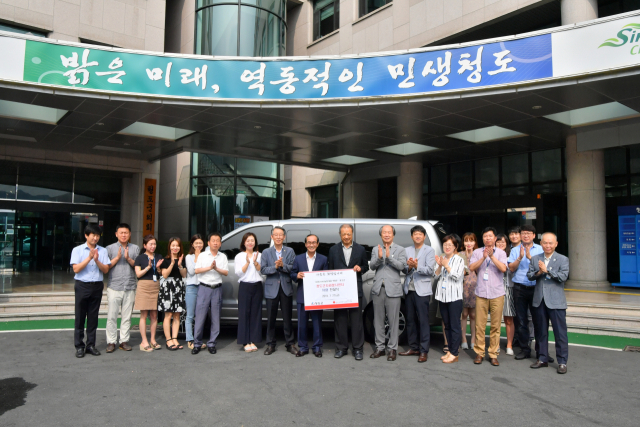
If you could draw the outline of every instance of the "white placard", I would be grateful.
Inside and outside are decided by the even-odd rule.
[[[359,307],[358,300],[357,277],[356,272],[350,269],[344,270],[326,270],[314,272],[304,272],[304,292],[305,310],[339,309]]]

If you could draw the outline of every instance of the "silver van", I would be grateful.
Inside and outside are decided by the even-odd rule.
[[[228,325],[237,324],[238,314],[238,278],[235,273],[234,258],[240,251],[240,245],[243,235],[248,232],[254,233],[257,238],[259,252],[271,246],[271,231],[274,226],[283,227],[286,231],[285,245],[293,249],[296,255],[306,252],[303,238],[312,233],[319,237],[318,253],[328,256],[329,250],[333,245],[340,243],[339,229],[342,224],[351,224],[354,228],[354,241],[364,247],[370,260],[372,248],[381,243],[379,232],[380,227],[386,224],[392,224],[396,230],[394,242],[404,247],[412,245],[410,229],[417,225],[421,225],[428,231],[424,243],[433,247],[437,255],[442,253],[441,241],[431,222],[414,220],[356,219],[297,219],[293,220],[278,220],[253,223],[237,229],[222,238],[221,251],[226,254],[229,262],[229,275],[223,278],[223,304],[221,312],[221,323]],[[363,277],[363,300],[365,339],[371,343],[374,337],[373,320],[373,309],[371,301],[371,288],[373,284],[373,272],[369,271]],[[403,301],[400,312],[400,339],[403,340],[406,336],[405,306]],[[436,303],[432,296],[430,315],[432,324],[436,324]],[[333,310],[323,310],[323,322],[333,323]],[[297,314],[294,291],[293,320],[297,320]],[[266,322],[266,302],[263,302],[263,322]],[[283,321],[279,316],[278,321]]]

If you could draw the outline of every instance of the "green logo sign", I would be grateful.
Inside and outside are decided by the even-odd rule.
[[[606,47],[620,47],[625,45],[629,43],[635,43],[639,41],[640,37],[640,32],[638,31],[640,28],[640,24],[635,23],[631,23],[626,25],[617,33],[617,37],[607,39],[597,48]]]

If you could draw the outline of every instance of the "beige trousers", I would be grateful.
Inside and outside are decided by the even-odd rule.
[[[497,358],[497,353],[499,348],[502,316],[504,303],[504,296],[492,299],[488,299],[477,296],[475,309],[476,317],[476,337],[474,350],[477,355],[485,357],[485,337],[487,320],[489,309],[491,313],[490,342],[488,353],[490,358]]]
[[[120,343],[128,342],[130,338],[130,331],[131,319],[135,298],[136,291],[116,291],[107,287],[108,311],[106,329],[107,344],[118,344],[117,325],[118,314],[121,312]]]

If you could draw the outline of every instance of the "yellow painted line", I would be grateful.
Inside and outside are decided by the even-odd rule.
[[[640,293],[622,293],[618,292],[600,291],[589,290],[569,289],[565,289],[565,291],[577,292],[598,293],[604,294],[621,295],[625,295],[636,296],[640,297]]]

